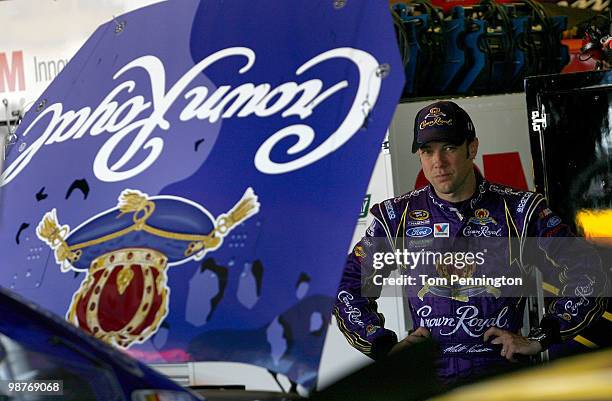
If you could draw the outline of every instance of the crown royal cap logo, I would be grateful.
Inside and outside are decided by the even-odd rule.
[[[421,130],[429,127],[438,126],[453,126],[453,118],[446,119],[442,117],[446,117],[446,114],[442,112],[440,108],[436,107],[432,107],[420,123],[419,127]]]
[[[441,117],[441,116],[445,117],[446,115],[446,114],[441,112],[441,109],[437,107],[434,107],[430,109],[428,113],[425,117],[425,119],[430,118]]]
[[[59,224],[56,208],[45,214],[37,229],[37,236],[55,251],[55,258],[62,271],[86,271],[86,276],[73,296],[66,318],[75,325],[104,341],[125,348],[144,342],[156,333],[168,312],[170,289],[167,284],[167,273],[168,267],[184,263],[192,259],[201,260],[206,254],[219,248],[225,236],[235,227],[257,213],[260,205],[252,189],[248,188],[241,199],[230,211],[215,218],[202,206],[190,200],[174,196],[149,196],[137,190],[126,189],[120,194],[118,205],[91,218],[73,230],[68,226]]]

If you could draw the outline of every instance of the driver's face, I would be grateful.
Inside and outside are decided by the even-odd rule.
[[[423,171],[425,176],[432,185],[439,196],[443,195],[452,196],[465,191],[468,177],[473,172],[473,158],[476,154],[478,143],[476,138],[469,145],[465,142],[461,145],[456,145],[446,142],[430,142],[426,144],[419,149],[419,155]]]

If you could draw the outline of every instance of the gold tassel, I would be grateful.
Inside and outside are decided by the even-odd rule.
[[[117,218],[119,218],[128,213],[133,213],[132,218],[137,230],[142,230],[147,220],[152,214],[155,208],[155,203],[147,199],[147,195],[138,191],[134,191],[126,190],[121,193],[118,206],[121,213]]]
[[[203,249],[212,250],[217,248],[221,242],[221,238],[227,234],[234,226],[242,222],[259,211],[259,205],[258,200],[252,189],[248,188],[245,192],[241,200],[226,214],[220,215],[217,219],[217,225],[203,240],[195,242],[191,242],[185,252],[185,256],[190,256],[198,252]]]
[[[249,187],[238,204],[233,207],[227,215],[221,215],[218,219],[218,225],[215,229],[215,231],[223,235],[224,235],[236,225],[242,222],[258,211],[260,206],[252,189]]]
[[[146,195],[139,192],[135,191],[126,190],[121,193],[119,200],[119,208],[123,215],[124,214],[138,212],[144,209],[148,201]]]
[[[230,214],[230,219],[231,226],[227,227],[229,228],[235,224],[247,218],[253,210],[257,208],[256,199],[254,198],[249,198],[240,202],[236,208]]]
[[[54,248],[61,239],[60,230],[56,221],[51,213],[47,213],[39,225],[37,230],[40,237],[45,240]]]
[[[60,227],[55,214],[55,208],[52,211],[47,213],[37,227],[37,234],[42,239],[54,250],[58,262],[63,262],[67,260],[74,262],[78,260],[83,252],[80,251],[72,252],[69,246],[64,239],[68,232],[67,227]]]

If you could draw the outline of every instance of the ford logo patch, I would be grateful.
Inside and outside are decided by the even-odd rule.
[[[414,227],[416,228],[411,228],[406,231],[406,234],[410,237],[425,237],[431,234],[432,234],[432,228],[428,227]]]
[[[560,224],[561,223],[561,219],[559,217],[555,216],[554,216],[550,218],[550,219],[547,223],[547,227],[550,228],[552,228]]]

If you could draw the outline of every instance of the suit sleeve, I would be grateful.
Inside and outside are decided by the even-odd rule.
[[[380,296],[381,287],[373,284],[372,276],[380,274],[387,277],[393,268],[388,266],[381,268],[374,268],[374,254],[392,250],[389,242],[390,224],[379,205],[375,205],[371,211],[375,218],[365,235],[348,256],[335,303],[334,312],[340,330],[351,345],[366,355],[374,359],[378,359],[386,355],[397,342],[397,335],[392,331],[384,327],[385,321],[384,316],[378,312],[376,299]]]
[[[598,252],[581,237],[577,237],[571,232],[570,227],[562,222],[560,218],[548,208],[545,200],[541,195],[537,195],[526,217],[528,224],[527,229],[532,256],[543,275],[545,284],[557,297],[552,299],[540,326],[553,335],[553,342],[566,341],[576,336],[595,319],[604,313],[606,305],[605,292],[608,284]]]

